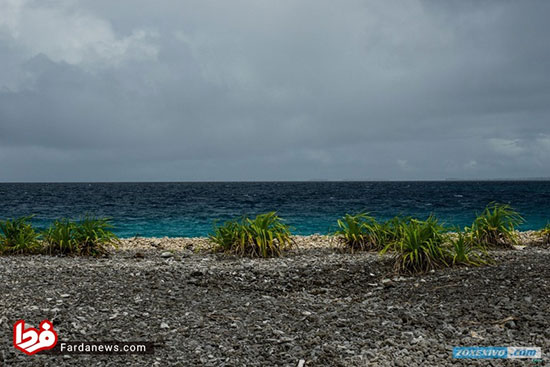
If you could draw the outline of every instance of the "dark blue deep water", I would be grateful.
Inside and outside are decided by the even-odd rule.
[[[42,228],[48,225],[53,219],[63,217],[77,218],[86,213],[113,218],[117,234],[122,237],[140,236],[205,236],[211,231],[213,220],[223,220],[244,214],[250,215],[275,210],[293,226],[296,234],[326,233],[334,228],[336,219],[345,214],[366,211],[380,219],[385,219],[400,214],[423,218],[433,213],[449,225],[469,225],[477,212],[481,211],[489,202],[496,201],[510,204],[523,215],[526,221],[521,229],[536,229],[545,225],[550,219],[550,181],[486,182],[450,182],[274,182],[240,183],[16,183],[0,184],[0,219],[34,214],[33,223]]]

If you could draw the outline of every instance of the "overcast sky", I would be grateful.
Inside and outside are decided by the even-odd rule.
[[[122,181],[416,179],[526,177],[550,176],[550,1],[362,1],[276,0],[264,1],[36,0],[0,0],[0,181]]]

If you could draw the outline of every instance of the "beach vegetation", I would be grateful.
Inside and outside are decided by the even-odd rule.
[[[110,246],[114,247],[118,247],[118,237],[111,231],[114,227],[110,218],[104,218],[89,216],[88,215],[76,223],[76,239],[78,243],[78,255],[97,256],[105,254]]]
[[[14,219],[8,219],[0,222],[0,254],[30,254],[39,252],[41,247],[39,239],[41,235],[35,230],[30,222],[32,216],[27,216]]]
[[[481,245],[491,247],[512,247],[518,243],[518,235],[514,229],[524,221],[519,213],[511,208],[508,204],[490,203],[484,210],[474,221],[471,230],[474,241]]]
[[[395,249],[395,247],[403,237],[406,229],[413,219],[410,217],[405,217],[397,216],[390,219],[383,223],[382,228],[378,236],[381,240],[381,248],[383,249],[387,247],[386,251]]]
[[[431,216],[425,220],[411,219],[401,227],[402,233],[401,237],[397,239],[396,244],[388,243],[381,253],[383,254],[390,250],[394,249],[395,270],[400,273],[424,273],[433,269],[448,266],[449,250],[445,245],[448,236],[443,225],[441,225],[435,217]]]
[[[345,244],[351,251],[364,250],[376,250],[380,249],[384,242],[386,229],[383,224],[378,223],[374,217],[370,216],[366,213],[359,213],[354,215],[348,214],[337,220],[338,229],[334,233],[334,235],[340,236],[343,240]]]
[[[547,223],[545,227],[538,232],[538,233],[542,238],[544,244],[550,244],[550,223]]]
[[[338,229],[332,234],[341,237],[345,244],[351,251],[364,250],[372,250],[379,251],[385,249],[386,252],[392,250],[403,236],[405,227],[411,222],[411,217],[405,217],[397,216],[384,222],[379,222],[373,217],[365,213],[361,213],[353,215],[348,214],[337,220]]]
[[[118,238],[111,230],[113,227],[109,218],[98,218],[90,216],[86,216],[80,220],[76,222],[65,219],[61,219],[54,222],[43,234],[47,252],[51,254],[61,254],[91,256],[100,256],[106,254],[110,246],[116,247],[118,242]]]
[[[457,231],[454,236],[450,240],[451,249],[450,254],[452,262],[452,265],[467,265],[480,266],[488,263],[488,255],[485,247],[475,242],[470,231],[467,232]]]
[[[75,223],[70,221],[67,219],[61,219],[53,222],[48,229],[45,230],[42,235],[44,240],[46,253],[55,254],[72,254],[77,252],[78,244],[75,237],[76,227]]]
[[[291,247],[292,243],[290,228],[284,222],[275,212],[264,213],[257,215],[254,219],[244,216],[239,219],[226,221],[221,227],[214,224],[213,232],[209,236],[210,240],[216,245],[216,249],[222,251],[229,253],[243,256],[258,257],[269,257],[280,256],[283,251]]]

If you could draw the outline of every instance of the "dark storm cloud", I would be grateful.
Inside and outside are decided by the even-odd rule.
[[[0,181],[126,180],[418,179],[550,176],[550,45],[547,41],[549,2],[346,1],[341,3],[312,1],[153,2],[131,0],[82,2],[68,0],[48,1],[1,1],[0,42]]]

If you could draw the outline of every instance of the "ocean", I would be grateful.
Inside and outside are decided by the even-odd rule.
[[[521,229],[540,229],[550,220],[550,181],[440,181],[436,182],[255,182],[159,183],[0,183],[0,219],[34,215],[32,222],[37,228],[44,228],[54,219],[64,217],[76,219],[85,214],[112,217],[116,233],[121,237],[146,236],[150,237],[205,236],[212,230],[213,223],[247,214],[251,215],[274,210],[291,225],[295,234],[324,234],[335,229],[336,220],[344,214],[365,211],[382,220],[398,215],[406,215],[424,219],[432,213],[450,226],[461,226],[470,225],[476,214],[492,201],[511,204],[526,220]]]

